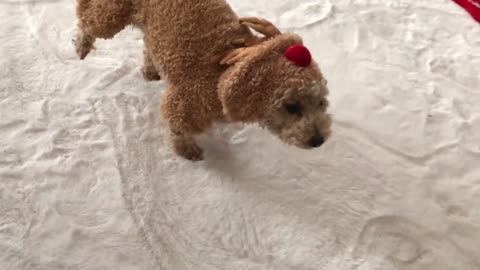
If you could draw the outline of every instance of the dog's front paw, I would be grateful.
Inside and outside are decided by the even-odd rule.
[[[76,36],[72,41],[75,47],[76,52],[80,59],[82,60],[89,54],[92,49],[95,49],[94,45],[95,39],[95,38],[88,35],[80,31],[79,31]]]
[[[174,145],[175,151],[177,154],[189,160],[194,161],[199,161],[203,160],[203,151],[196,143],[192,143],[191,142],[187,143],[177,143]]]
[[[144,67],[142,68],[142,72],[143,78],[147,81],[156,81],[161,80],[161,76],[159,74],[156,70],[152,70],[148,68]]]

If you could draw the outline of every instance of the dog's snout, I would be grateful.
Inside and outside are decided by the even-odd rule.
[[[324,144],[325,140],[324,139],[321,135],[317,134],[314,135],[314,136],[310,138],[309,142],[308,142],[310,146],[314,148],[319,147]]]

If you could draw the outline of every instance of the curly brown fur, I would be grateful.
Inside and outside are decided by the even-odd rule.
[[[202,151],[195,142],[195,136],[205,131],[215,122],[227,120],[251,123],[255,122],[267,128],[287,143],[304,148],[313,148],[312,138],[317,138],[316,144],[321,144],[329,136],[331,120],[326,113],[327,102],[325,98],[328,93],[325,81],[315,62],[307,67],[297,67],[282,55],[290,45],[303,43],[299,36],[292,34],[282,34],[264,20],[252,19],[242,23],[225,0],[78,0],[77,13],[79,21],[79,30],[75,44],[77,52],[82,59],[91,51],[95,38],[111,38],[130,23],[143,31],[145,45],[143,75],[148,80],[166,79],[170,85],[161,100],[161,113],[172,133],[172,142],[176,153],[190,160],[202,160]],[[257,30],[264,28],[266,33],[273,33],[271,37],[257,38],[248,27]],[[297,106],[300,111],[292,113],[288,106]]]

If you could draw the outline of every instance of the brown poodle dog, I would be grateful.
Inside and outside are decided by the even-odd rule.
[[[75,41],[76,51],[82,60],[89,53],[96,38],[110,39],[128,25],[134,25],[143,31],[145,45],[143,75],[148,80],[160,80],[160,75],[168,81],[170,86],[162,98],[161,112],[171,131],[172,142],[176,153],[190,160],[202,160],[202,149],[197,146],[194,137],[211,127],[213,123],[222,121],[257,123],[274,133],[284,142],[306,149],[318,147],[330,136],[331,117],[325,112],[328,106],[326,81],[315,63],[311,61],[309,51],[302,45],[302,39],[294,34],[282,34],[268,21],[255,18],[239,19],[225,0],[78,0],[77,13],[79,21],[79,30]],[[263,39],[253,35],[250,28],[264,35]]]

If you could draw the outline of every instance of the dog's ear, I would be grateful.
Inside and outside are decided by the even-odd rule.
[[[268,77],[273,75],[271,67],[265,60],[261,61],[251,58],[244,58],[226,71],[220,79],[218,87],[218,92],[223,108],[224,113],[230,121],[254,122],[262,117],[266,109],[271,102],[272,94],[274,91],[274,86],[270,85],[270,80]]]
[[[227,54],[220,63],[230,66],[227,70],[221,77],[218,86],[218,93],[223,107],[224,113],[230,121],[256,122],[272,109],[278,100],[277,93],[283,89],[286,81],[291,78],[288,76],[294,76],[294,72],[288,72],[296,69],[295,65],[287,52],[292,46],[301,44],[301,40],[298,36],[291,34],[283,34],[269,40],[251,47],[235,49]]]

